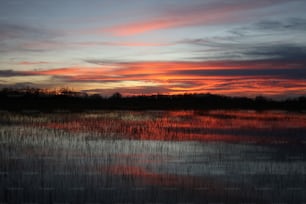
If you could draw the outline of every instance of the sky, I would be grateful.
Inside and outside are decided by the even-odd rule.
[[[275,98],[288,98],[306,95],[306,0],[258,0],[254,1],[240,0],[119,0],[0,0],[0,87],[33,87],[47,89],[67,88],[92,94],[110,95],[118,91],[124,95],[161,94],[206,93],[253,97],[260,95]]]

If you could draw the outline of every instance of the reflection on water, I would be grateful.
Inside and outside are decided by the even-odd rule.
[[[120,111],[104,112],[39,114],[34,115],[3,113],[0,117],[1,128],[0,133],[0,202],[9,203],[157,203],[306,203],[305,189],[306,185],[305,139],[306,133],[306,115],[297,113],[238,111],[175,111],[171,112],[157,111],[136,112]]]
[[[40,126],[53,129],[59,129],[72,132],[88,132],[92,135],[88,137],[92,140],[95,136],[99,138],[103,137],[124,138],[134,139],[184,141],[188,140],[195,141],[223,141],[263,143],[296,142],[304,139],[301,134],[296,134],[298,130],[306,132],[306,120],[305,115],[297,114],[285,114],[282,112],[265,112],[259,113],[252,111],[216,111],[204,112],[182,111],[175,112],[122,112],[96,113],[77,115],[67,115],[63,118],[55,117],[50,121],[39,123]]]

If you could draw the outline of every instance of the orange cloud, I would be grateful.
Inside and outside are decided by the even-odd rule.
[[[115,26],[105,29],[102,30],[102,32],[108,32],[113,34],[114,35],[119,36],[123,36],[134,35],[150,31],[163,29],[166,28],[178,26],[183,23],[179,20],[177,21],[170,19],[172,20],[152,20],[134,23],[119,25],[120,26]]]
[[[81,66],[77,67],[70,67],[44,70],[30,71],[13,71],[7,70],[0,73],[5,76],[21,76],[25,79],[32,76],[51,76],[54,81],[58,79],[61,84],[66,83],[70,86],[75,86],[89,92],[110,94],[119,90],[122,94],[128,95],[141,94],[153,94],[157,93],[168,94],[197,93],[205,93],[209,92],[217,94],[221,94],[247,96],[253,96],[263,94],[271,96],[288,95],[306,95],[306,81],[301,74],[305,72],[301,64],[288,62],[270,61],[222,61],[200,62],[156,62],[118,62],[90,67]]]

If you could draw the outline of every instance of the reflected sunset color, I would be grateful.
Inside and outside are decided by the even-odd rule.
[[[298,203],[305,201],[305,173],[306,169],[305,154],[306,114],[277,111],[232,111],[216,110],[214,111],[95,111],[79,113],[17,113],[1,112],[0,119],[2,126],[0,130],[0,201],[16,203],[25,202],[70,203],[119,203],[124,202],[139,203],[180,203],[184,202],[201,204],[206,202],[239,203],[247,202],[258,203],[273,203],[277,202]]]
[[[88,139],[94,138],[105,137],[111,139],[129,139],[179,141],[218,141],[240,143],[260,143],[264,144],[283,143],[298,143],[305,139],[293,133],[289,138],[288,135],[297,131],[306,132],[306,118],[304,114],[286,114],[285,112],[271,111],[262,112],[250,111],[172,111],[134,112],[124,111],[120,112],[100,112],[88,114],[75,114],[73,117],[68,115],[63,118],[54,118],[49,122],[43,122],[31,125],[47,128],[62,130],[74,133],[87,133],[91,135]]]

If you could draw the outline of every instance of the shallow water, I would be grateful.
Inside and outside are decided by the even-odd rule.
[[[240,111],[208,111],[204,112],[192,111],[152,111],[140,112],[118,111],[84,113],[24,114],[3,113],[0,117],[1,128],[0,133],[0,202],[5,203],[306,203],[306,160],[305,155],[306,115],[297,113]]]

